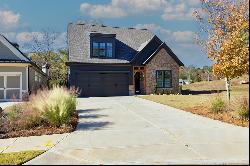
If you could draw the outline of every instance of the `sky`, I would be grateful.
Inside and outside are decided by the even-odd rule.
[[[200,4],[199,0],[0,0],[0,33],[7,37],[10,41],[19,43],[21,49],[24,49],[32,40],[32,36],[41,34],[42,31],[47,29],[59,33],[56,43],[56,47],[61,48],[66,47],[67,24],[81,21],[87,21],[94,20],[107,26],[131,27],[138,28],[146,28],[156,34],[161,40],[165,42],[186,66],[192,65],[198,67],[212,64],[200,47],[194,43],[195,33],[199,31],[199,27],[191,13],[195,10],[200,10]]]

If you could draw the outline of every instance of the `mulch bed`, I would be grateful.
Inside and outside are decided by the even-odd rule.
[[[19,137],[37,136],[46,135],[58,134],[67,133],[75,131],[76,128],[78,123],[78,112],[77,114],[76,110],[71,118],[70,123],[68,126],[57,128],[58,127],[53,127],[43,126],[32,129],[26,130],[11,131],[7,132],[2,129],[0,129],[0,139],[12,138]]]
[[[196,107],[184,109],[184,111],[190,112],[194,114],[196,114],[213,119],[232,124],[239,126],[245,127],[249,127],[249,120],[242,120],[233,116],[232,114],[227,112],[217,113],[218,114],[211,112],[210,108],[198,106]]]

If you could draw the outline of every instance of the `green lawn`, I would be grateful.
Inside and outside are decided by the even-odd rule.
[[[36,157],[45,152],[46,151],[24,151],[22,152],[6,153],[1,153],[0,156],[0,165],[20,165]]]

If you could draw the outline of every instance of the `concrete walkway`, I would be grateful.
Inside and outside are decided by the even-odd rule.
[[[20,102],[0,102],[0,106],[3,110],[4,109],[7,107],[11,106],[15,104],[22,103]]]
[[[6,139],[0,139],[0,153],[7,153],[24,151],[35,150],[48,150],[57,144],[69,135],[70,134],[56,134],[52,135],[36,136],[25,137],[22,137]]]
[[[58,144],[47,152],[31,161],[26,164],[249,164],[249,129],[235,126],[206,118],[166,106],[142,99],[134,97],[109,97],[105,98],[86,98],[78,99],[79,118],[80,118],[77,130],[69,135]]]

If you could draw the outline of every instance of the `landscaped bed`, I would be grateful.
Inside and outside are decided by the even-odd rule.
[[[77,125],[78,121],[78,114],[76,110],[76,95],[75,91],[69,90],[65,88],[54,87],[53,89],[49,90],[44,90],[40,91],[35,94],[30,96],[29,101],[21,104],[14,105],[10,107],[6,108],[0,117],[0,138],[10,138],[24,136],[36,136],[43,135],[58,134],[70,132],[74,131]]]
[[[0,165],[20,165],[40,155],[46,151],[24,151],[22,152],[6,153],[1,153],[0,156]]]
[[[215,81],[194,83],[183,87],[184,91],[190,91],[190,95],[152,95],[141,96],[141,98],[150,100],[159,103],[177,108],[189,112],[207,117],[213,119],[218,120],[232,124],[240,126],[249,127],[249,85],[240,84],[240,79],[234,79],[232,82],[231,100],[229,104],[226,97],[226,93],[224,87],[224,80],[219,80]],[[205,94],[210,91],[213,92],[217,91],[221,93]],[[196,95],[191,95],[192,93]],[[203,94],[201,93],[206,92]]]

